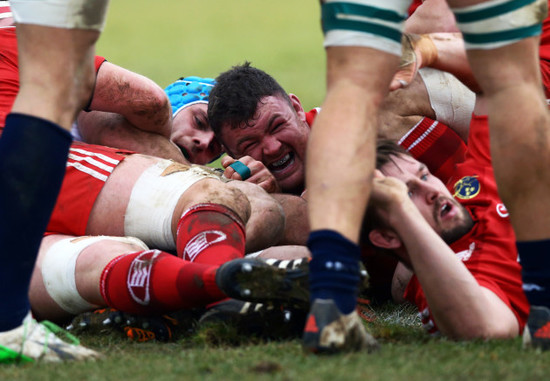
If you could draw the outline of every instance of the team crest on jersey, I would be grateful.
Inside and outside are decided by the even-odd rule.
[[[475,197],[479,194],[480,190],[480,184],[476,176],[466,176],[456,182],[454,186],[454,197],[465,200],[471,199]]]
[[[149,305],[150,301],[150,281],[152,266],[156,258],[156,257],[160,255],[160,250],[149,250],[142,253],[132,261],[128,274],[127,281],[127,287],[134,301],[145,306]]]

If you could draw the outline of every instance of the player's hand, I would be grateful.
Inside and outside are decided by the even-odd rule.
[[[394,76],[390,85],[390,91],[396,90],[408,86],[413,80],[417,74],[419,69],[430,65],[437,60],[437,49],[435,45],[428,35],[420,35],[405,33],[402,37],[402,55],[398,70]]]
[[[395,213],[397,209],[401,207],[403,203],[410,202],[410,199],[408,195],[408,189],[405,183],[401,180],[383,175],[379,170],[375,170],[375,176],[373,182],[373,187],[370,198],[370,202],[374,205],[380,215],[387,223],[391,223],[391,218]]]
[[[226,178],[234,180],[242,180],[254,183],[260,186],[268,193],[280,193],[281,191],[279,184],[272,174],[265,166],[262,162],[256,160],[249,156],[242,157],[237,160],[227,155],[222,158],[221,164],[225,168],[224,175]]]

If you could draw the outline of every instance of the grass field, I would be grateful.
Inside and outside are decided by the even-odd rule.
[[[432,339],[425,335],[411,310],[390,306],[376,311],[379,317],[368,326],[382,344],[382,350],[373,354],[361,353],[319,357],[303,354],[299,340],[280,342],[265,342],[245,337],[235,339],[215,331],[203,330],[189,335],[173,343],[131,343],[116,334],[81,336],[83,343],[102,352],[105,359],[96,362],[0,367],[0,380],[223,380],[500,380],[544,380],[550,373],[550,353],[522,350],[520,339],[489,342],[456,343],[441,339]],[[196,0],[192,1],[166,0],[153,3],[142,0],[112,1],[106,29],[99,42],[97,52],[117,64],[152,78],[163,87],[182,75],[214,76],[233,65],[247,60],[275,76],[287,91],[297,93],[307,109],[320,105],[324,95],[325,67],[317,1]]]
[[[106,28],[98,44],[97,53],[104,56],[114,63],[148,76],[164,87],[181,76],[194,75],[213,77],[235,65],[247,60],[274,76],[286,90],[297,94],[308,109],[320,105],[325,93],[325,63],[320,24],[319,4],[315,1],[267,1],[235,0],[228,2],[219,0],[187,1],[167,0],[154,3],[143,0],[111,2]]]
[[[358,353],[330,356],[316,356],[302,353],[299,340],[276,342],[265,342],[248,337],[235,338],[229,330],[204,328],[173,343],[133,343],[123,339],[121,334],[87,335],[80,336],[84,343],[104,353],[104,359],[94,362],[0,367],[1,380],[145,380],[351,380],[527,380],[545,380],[550,370],[550,353],[543,353],[532,350],[521,350],[521,339],[500,341],[457,343],[442,339],[428,338],[419,326],[411,309],[386,306],[377,311],[377,320],[367,325],[382,345],[377,353]]]

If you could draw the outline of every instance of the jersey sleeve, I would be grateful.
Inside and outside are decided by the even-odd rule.
[[[96,73],[98,72],[101,66],[106,60],[104,57],[96,55],[94,61],[95,69]]]

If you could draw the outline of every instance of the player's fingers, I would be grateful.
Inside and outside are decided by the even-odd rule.
[[[225,168],[226,168],[236,160],[232,157],[228,155],[225,155],[221,160],[221,165]]]
[[[243,181],[247,179],[251,176],[251,171],[249,167],[241,162],[242,161],[236,160],[238,161],[234,161],[232,164],[228,165],[240,176]]]

